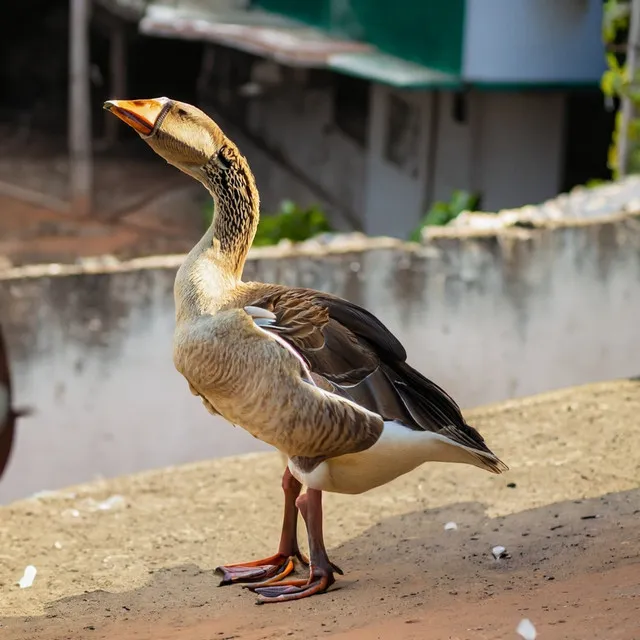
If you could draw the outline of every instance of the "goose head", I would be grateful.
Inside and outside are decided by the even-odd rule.
[[[217,124],[202,111],[195,106],[165,97],[149,99],[121,100],[109,100],[104,103],[104,108],[116,116],[136,131],[141,138],[159,155],[172,165],[201,182],[205,179],[204,168],[217,159],[221,150],[231,144]]]

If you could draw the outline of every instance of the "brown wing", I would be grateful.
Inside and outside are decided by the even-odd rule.
[[[250,302],[250,307],[263,309],[271,314],[254,320],[264,329],[276,333],[287,341],[305,361],[316,383],[377,413],[385,420],[399,421],[411,429],[438,432],[465,446],[485,452],[491,453],[479,432],[466,423],[458,405],[443,389],[407,364],[405,350],[396,337],[370,312],[346,300],[310,289],[271,287],[268,293]]]
[[[10,456],[14,440],[15,422],[15,416],[12,406],[12,398],[8,360],[2,328],[0,326],[0,477],[2,477]]]

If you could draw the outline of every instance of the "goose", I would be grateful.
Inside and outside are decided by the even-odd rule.
[[[165,97],[150,99],[108,100],[103,107],[130,126],[162,159],[203,184],[215,201],[213,222],[179,267],[174,286],[176,317],[172,354],[175,367],[211,414],[218,415],[280,451],[288,460],[282,479],[284,513],[278,553],[263,559],[217,567],[223,585],[243,582],[258,595],[258,604],[296,600],[327,591],[342,572],[328,557],[323,537],[322,492],[358,494],[383,485],[429,461],[466,463],[499,475],[508,467],[489,449],[480,433],[466,422],[457,404],[445,391],[408,364],[406,351],[398,339],[371,313],[348,300],[317,290],[241,280],[243,269],[259,221],[259,196],[254,177],[239,149],[210,117],[193,105]],[[302,515],[308,534],[309,559],[300,552],[296,532],[298,513]],[[308,566],[308,577],[292,578],[295,559]]]

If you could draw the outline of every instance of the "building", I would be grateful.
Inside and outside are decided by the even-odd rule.
[[[204,44],[198,79],[198,99],[228,127],[255,168],[266,211],[274,208],[286,197],[302,203],[320,202],[330,210],[340,228],[361,228],[368,233],[408,237],[432,202],[449,198],[455,188],[480,193],[482,209],[491,210],[539,202],[590,178],[606,177],[606,150],[610,137],[612,117],[605,112],[598,85],[605,64],[601,39],[602,1],[598,0],[380,0],[158,0],[143,3],[130,0],[101,0],[102,4],[135,5],[139,8],[138,31],[147,36],[198,41]]]

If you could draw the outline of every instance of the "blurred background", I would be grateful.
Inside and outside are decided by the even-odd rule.
[[[244,277],[324,289],[369,307],[395,332],[407,347],[410,362],[449,390],[465,408],[570,385],[639,373],[640,254],[638,125],[634,115],[636,60],[626,54],[640,38],[635,3],[610,0],[161,0],[8,0],[2,4],[0,26],[0,317],[8,339],[18,403],[32,405],[37,413],[21,424],[16,453],[0,488],[0,503],[98,477],[264,448],[256,439],[208,415],[172,366],[173,280],[178,265],[212,219],[212,203],[202,187],[162,162],[131,130],[101,109],[104,99],[167,96],[199,105],[237,142],[256,174],[264,214]]]

